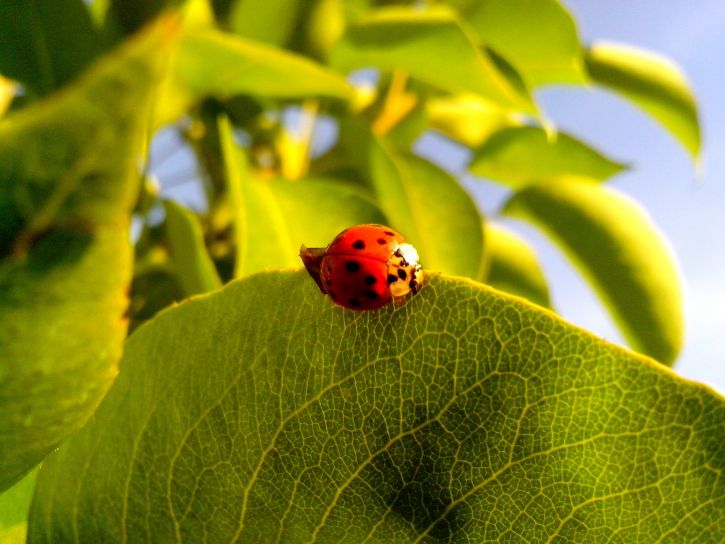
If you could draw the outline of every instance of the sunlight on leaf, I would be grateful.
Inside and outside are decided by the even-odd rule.
[[[0,544],[19,544],[24,543],[27,529],[27,520],[38,471],[34,470],[13,486],[0,494]]]
[[[166,82],[163,97],[159,102],[156,115],[160,122],[168,122],[181,116],[189,106],[205,97],[228,98],[241,94],[270,97],[291,98],[322,96],[346,101],[352,99],[354,90],[341,75],[307,58],[285,50],[212,29],[202,30],[189,30],[182,38],[179,51],[175,59],[172,76]]]
[[[479,0],[469,3],[462,16],[475,30],[483,43],[489,45],[506,58],[519,70],[526,81],[532,85],[559,83],[581,83],[585,81],[582,65],[582,53],[575,22],[563,5],[556,0]]]
[[[372,200],[359,191],[336,179],[320,177],[310,177],[292,182],[281,179],[261,179],[247,164],[244,150],[235,145],[229,123],[223,119],[220,123],[220,137],[228,183],[230,184],[230,203],[234,220],[233,226],[237,253],[234,277],[240,277],[269,268],[300,266],[299,249],[303,243],[309,247],[325,247],[339,232],[353,225],[363,223],[386,223],[385,218]]]
[[[725,401],[713,391],[678,377],[654,361],[607,343],[562,321],[552,313],[467,280],[430,275],[427,286],[403,306],[356,313],[336,307],[321,294],[304,270],[258,274],[164,312],[129,338],[120,375],[92,422],[43,465],[31,514],[30,543],[144,541],[150,535],[163,542],[421,542],[597,542],[621,533],[634,542],[719,542],[725,538],[723,447],[725,440]]]
[[[475,44],[459,23],[454,13],[441,7],[422,10],[395,7],[375,10],[363,19],[349,26],[346,33],[331,51],[330,64],[339,69],[348,71],[360,68],[375,67],[386,70],[404,70],[423,82],[453,93],[465,92],[477,94],[507,108],[535,112],[535,107],[529,96],[520,91],[497,66],[495,62]]]
[[[697,109],[694,95],[681,71],[671,61],[651,52],[625,45],[606,43],[597,43],[586,51],[586,67],[593,81],[615,91],[645,111],[673,135],[695,160],[699,156],[701,140]]]
[[[402,230],[417,249],[424,266],[436,271],[479,279],[483,266],[483,229],[480,215],[472,198],[454,177],[428,161],[411,154],[397,153],[384,139],[371,137],[368,148],[371,180],[381,207],[393,226]]]
[[[516,187],[531,181],[544,182],[562,179],[576,179],[602,181],[624,170],[625,165],[613,161],[584,143],[565,133],[560,132],[549,135],[541,128],[533,126],[507,127],[492,135],[475,153],[470,169],[473,174]]]
[[[0,118],[4,115],[12,101],[17,89],[17,83],[11,80],[0,76]]]
[[[505,127],[516,126],[520,125],[522,121],[517,116],[486,101],[472,96],[461,95],[457,96],[446,96],[429,98],[426,102],[426,113],[431,127],[436,129],[470,147],[476,147],[482,144],[489,136]]]
[[[127,325],[124,315],[133,256],[129,241],[129,218],[138,186],[137,158],[140,154],[154,88],[175,32],[174,21],[166,20],[102,60],[82,80],[62,93],[7,117],[0,121],[0,254],[0,437],[0,491],[12,484],[89,418],[116,374]]]
[[[684,335],[684,313],[681,280],[674,258],[669,247],[643,208],[629,198],[622,194],[598,185],[563,181],[553,184],[529,186],[514,194],[505,206],[504,213],[530,222],[539,227],[561,247],[590,283],[609,311],[632,348],[670,365],[675,361],[682,346]]]

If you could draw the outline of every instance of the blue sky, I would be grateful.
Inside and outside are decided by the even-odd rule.
[[[640,0],[621,1],[563,0],[577,20],[583,41],[614,40],[657,51],[673,60],[683,69],[697,96],[704,136],[702,173],[697,180],[693,166],[684,150],[652,120],[632,106],[609,93],[597,90],[584,91],[580,88],[543,90],[537,97],[550,117],[562,128],[581,136],[614,158],[633,163],[632,170],[613,179],[612,185],[632,196],[645,207],[670,243],[679,262],[685,288],[686,306],[686,344],[675,370],[680,374],[725,392],[725,85],[723,52],[725,48],[725,3],[721,0],[676,1]],[[619,341],[620,337],[589,291],[554,250],[532,231],[525,233],[535,241],[548,275],[552,279],[555,304],[566,318],[606,338]]]

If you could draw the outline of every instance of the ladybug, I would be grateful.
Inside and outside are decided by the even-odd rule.
[[[401,304],[410,293],[415,294],[423,283],[423,275],[417,252],[413,246],[407,243],[401,234],[386,226],[375,224],[365,224],[348,228],[337,235],[327,248],[308,248],[302,245],[300,249],[300,256],[308,272],[323,292],[339,305],[352,310],[370,310],[379,308],[392,301]]]

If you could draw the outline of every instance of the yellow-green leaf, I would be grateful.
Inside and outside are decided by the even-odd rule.
[[[11,80],[0,76],[0,117],[3,116],[9,107],[14,97],[17,90],[17,83]]]
[[[353,87],[349,85],[343,76],[309,59],[291,52],[231,34],[211,29],[189,29],[183,36],[172,70],[172,75],[166,83],[156,116],[161,123],[173,120],[184,114],[189,105],[210,95],[222,99],[242,94],[268,97],[291,98],[318,96],[347,100],[353,98]]]
[[[163,204],[166,215],[165,228],[170,247],[172,257],[180,284],[186,296],[211,291],[221,286],[221,281],[214,265],[207,251],[201,225],[195,213],[170,200],[164,200]]]
[[[77,83],[63,92],[0,120],[0,365],[0,490],[5,489],[51,452],[59,442],[86,422],[115,377],[126,331],[127,291],[131,275],[132,255],[129,239],[129,218],[139,183],[138,163],[154,90],[176,28],[172,22],[165,20],[100,61]]]
[[[252,40],[282,47],[287,43],[296,26],[302,22],[299,16],[305,12],[305,3],[298,0],[266,0],[262,3],[258,0],[238,0],[232,4],[229,19],[230,28],[237,34]],[[308,4],[318,0],[307,0]]]
[[[392,226],[401,230],[418,250],[423,266],[437,271],[479,279],[483,266],[483,248],[484,234],[480,215],[472,198],[454,177],[428,161],[414,155],[397,153],[382,139],[371,137],[368,150],[371,181],[382,210],[389,219]]]
[[[487,221],[485,231],[485,258],[486,264],[485,283],[495,288],[527,299],[546,308],[551,305],[547,283],[536,254],[529,244],[508,230]]]
[[[431,127],[471,147],[476,147],[482,144],[488,137],[506,127],[521,125],[519,117],[509,111],[495,106],[489,102],[470,95],[459,95],[457,96],[443,96],[433,97],[427,100],[425,106],[426,114]]]
[[[10,488],[0,493],[0,544],[22,544],[26,543],[27,521],[37,475],[37,468]]]
[[[309,247],[324,247],[341,231],[353,225],[363,223],[386,223],[385,218],[373,201],[354,188],[339,180],[321,177],[310,177],[295,181],[279,179],[261,179],[247,165],[243,150],[234,145],[230,124],[223,118],[220,123],[220,137],[227,180],[230,187],[230,202],[234,219],[233,224],[236,252],[235,278],[270,268],[282,268],[300,265],[299,248],[303,243]]]
[[[597,43],[587,49],[585,59],[588,72],[593,81],[615,91],[632,102],[646,112],[674,136],[693,158],[697,159],[700,149],[701,139],[696,102],[693,93],[680,69],[670,61],[654,53],[629,46],[609,43]]]
[[[578,33],[574,19],[558,0],[477,0],[468,4],[462,15],[476,32],[483,43],[489,45],[513,64],[530,85],[558,83],[580,83],[584,81],[584,73],[582,65],[582,53]]]
[[[30,542],[236,542],[245,543],[558,542],[722,542],[725,538],[725,400],[713,391],[680,378],[652,360],[610,344],[568,324],[550,312],[466,280],[430,275],[426,287],[402,307],[390,306],[380,311],[353,312],[334,306],[302,271],[257,274],[163,312],[129,339],[119,377],[90,425],[66,442],[41,468],[30,520]]]
[[[440,6],[423,10],[395,7],[375,10],[349,26],[344,36],[336,43],[331,52],[330,63],[341,70],[349,70],[372,67],[387,70],[401,70],[430,85],[453,93],[466,92],[479,95],[507,108],[532,112],[536,110],[529,96],[518,87],[487,53],[479,48],[461,25],[453,12]]]
[[[625,166],[610,159],[584,143],[565,133],[560,132],[549,135],[542,128],[533,126],[521,126],[519,127],[506,127],[491,136],[475,153],[470,169],[471,173],[516,187],[533,180],[544,182],[562,179],[574,179],[602,181],[622,171]]]
[[[514,194],[504,208],[504,213],[530,222],[539,227],[559,245],[590,283],[609,311],[631,347],[668,365],[674,362],[681,348],[684,334],[682,289],[680,279],[672,253],[656,227],[643,209],[625,195],[599,185],[564,181],[554,184],[532,185]]]

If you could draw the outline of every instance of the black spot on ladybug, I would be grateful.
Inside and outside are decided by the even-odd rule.
[[[398,277],[392,274],[389,274],[387,278],[387,283],[390,284],[391,284],[397,281],[398,279]]]
[[[359,307],[361,304],[359,300],[357,299],[349,299],[349,304],[354,307]]]
[[[378,294],[375,291],[369,290],[365,293],[368,298],[372,299],[376,299],[378,298]]]
[[[360,265],[358,262],[354,261],[347,261],[345,267],[346,265],[346,270],[351,273],[355,273],[356,272],[360,269]]]
[[[395,233],[390,231],[384,231],[384,234],[388,236],[395,236]]]
[[[370,275],[369,275],[365,277],[365,280],[364,280],[367,285],[372,285],[376,283],[376,279],[374,276]]]
[[[397,272],[398,277],[402,280],[404,280],[407,278],[407,274],[405,270],[401,269],[400,268]]]
[[[387,242],[386,240],[382,238],[378,238],[377,241],[377,243],[381,245],[385,245]]]
[[[365,244],[364,241],[361,240],[357,240],[352,244],[353,248],[360,250],[361,250],[365,248]]]

